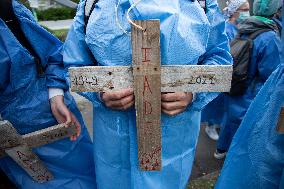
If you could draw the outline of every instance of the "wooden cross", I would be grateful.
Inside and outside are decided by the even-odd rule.
[[[32,148],[37,147],[57,141],[76,134],[76,125],[67,128],[65,124],[61,124],[41,130],[24,135],[19,135],[15,128],[14,128],[10,122],[6,121],[0,121],[0,159],[8,155],[30,175],[36,182],[43,183],[52,180],[53,176],[35,153],[33,153]]]
[[[69,69],[71,84],[71,90],[75,92],[100,92],[115,91],[131,87],[134,87],[135,98],[136,118],[138,142],[138,156],[141,169],[147,171],[161,170],[161,129],[160,125],[161,119],[161,92],[226,92],[230,91],[232,72],[232,66],[198,66],[194,65],[172,66],[161,66],[160,49],[160,24],[158,20],[149,20],[147,21],[135,21],[135,23],[143,27],[146,30],[142,30],[132,27],[132,66],[122,66],[108,67],[93,66]]]
[[[284,107],[282,107],[280,113],[279,112],[279,117],[276,129],[278,133],[283,134],[284,134]]]

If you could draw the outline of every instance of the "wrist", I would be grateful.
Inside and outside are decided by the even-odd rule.
[[[52,99],[53,97],[60,96],[64,96],[64,92],[63,89],[57,88],[49,88],[48,91],[49,95],[49,99]]]

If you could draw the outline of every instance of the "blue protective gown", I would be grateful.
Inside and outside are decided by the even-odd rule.
[[[209,126],[216,125],[221,125],[224,118],[225,113],[224,100],[224,94],[220,94],[220,95],[210,102],[202,111],[201,123],[202,122],[207,122]]]
[[[244,119],[234,138],[225,162],[222,171],[215,188],[218,189],[237,189],[241,188],[252,189],[284,189],[284,135],[276,132],[276,126],[278,122],[280,110],[284,105],[284,54],[283,50],[284,46],[284,37],[282,37],[281,63],[275,71],[271,75],[258,94],[250,106]]]
[[[233,140],[228,154],[222,170],[221,175],[218,180],[215,189],[283,189],[284,185],[284,135],[277,133],[276,128],[281,108],[284,107],[284,63],[282,60],[282,64],[278,68],[269,78],[256,97],[249,108],[245,117]]]
[[[238,29],[236,25],[233,24],[228,21],[226,23],[226,32],[230,43],[234,38],[235,38],[238,33]]]
[[[202,112],[201,122],[208,122],[208,125],[215,125],[213,124],[221,125],[224,119],[227,119],[223,116],[226,116],[225,112],[224,101],[224,94],[220,94],[218,97],[213,100],[206,106]],[[225,28],[227,36],[230,42],[235,38],[238,32],[237,26],[227,21],[226,23],[226,27]]]
[[[93,102],[94,110],[94,153],[98,188],[105,189],[154,189],[182,189],[186,187],[190,174],[194,158],[194,154],[199,132],[200,116],[200,110],[218,94],[199,93],[195,102],[182,113],[173,117],[162,114],[162,172],[141,172],[138,166],[135,112],[134,108],[124,111],[115,111],[106,107],[97,97],[97,93],[82,93]],[[178,0],[172,1],[164,0],[156,4],[151,1],[142,1],[133,12],[135,13],[132,17],[143,19],[149,19],[156,18],[161,20],[161,34],[162,64],[173,64],[175,58],[177,64],[197,64],[200,56],[203,64],[231,64],[231,59],[225,29],[225,23],[215,0],[208,1],[208,20],[210,24],[210,37],[208,32],[201,32],[209,26],[205,14],[197,2],[184,1]],[[114,7],[118,1],[106,0],[98,3],[90,18],[85,36],[84,25],[84,9],[85,1],[81,1],[72,27],[67,38],[64,49],[64,62],[67,68],[73,66],[93,66],[93,54],[100,65],[108,66],[119,65],[131,65],[131,44],[130,37],[124,34],[116,24]],[[124,0],[118,10],[118,17],[121,21],[122,26],[129,31],[130,25],[123,18],[132,1]],[[190,30],[194,31],[190,35],[196,38],[184,38],[176,33]],[[179,26],[185,26],[193,20],[193,27],[182,27],[177,30],[176,25],[180,15],[184,20],[178,24]],[[184,3],[182,13],[176,12],[175,4]],[[189,44],[178,50],[174,45],[170,48],[166,45],[185,44]],[[179,53],[188,47],[192,49],[187,53]],[[200,39],[200,43],[192,44],[196,39]],[[195,51],[191,46],[201,47]],[[186,57],[191,60],[184,63]],[[137,17],[135,11],[141,12]],[[201,17],[191,16],[197,14]],[[200,46],[204,41],[206,45]],[[172,56],[175,51],[177,56]],[[175,38],[180,40],[175,42]],[[166,43],[172,39],[171,43]],[[167,52],[166,48],[171,50]],[[172,38],[168,35],[172,34]]]
[[[281,179],[279,188],[282,189],[284,189],[284,167],[283,169]]]
[[[27,38],[39,56],[42,64],[45,69],[45,77],[38,78],[35,61],[31,55],[19,42],[14,36],[4,22],[0,18],[0,112],[3,118],[10,121],[20,134],[24,134],[52,126],[57,123],[51,112],[48,96],[48,87],[62,88],[60,89],[68,90],[64,76],[64,70],[62,62],[62,43],[36,23],[31,14],[24,6],[13,0],[13,5],[15,13]],[[0,160],[0,167],[17,186],[18,188],[29,189],[83,189],[96,188],[93,158],[93,146],[79,110],[77,108],[74,100],[69,92],[65,92],[65,102],[69,109],[76,115],[82,126],[82,134],[76,142],[72,142],[68,139],[63,140],[37,148],[33,149],[35,152],[53,174],[55,179],[44,184],[38,184],[29,177],[24,170],[17,165],[11,158],[7,157]]]
[[[225,95],[225,108],[226,114],[224,122],[222,127],[217,145],[217,149],[228,151],[233,137],[242,121],[246,113],[248,108],[255,97],[267,79],[280,63],[280,39],[277,33],[270,31],[259,35],[254,41],[254,44],[251,61],[249,65],[248,72],[248,76],[249,84],[248,88],[245,93],[241,96],[233,96]]]

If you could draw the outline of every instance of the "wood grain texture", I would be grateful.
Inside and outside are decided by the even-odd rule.
[[[25,144],[19,146],[5,150],[6,153],[19,165],[25,170],[27,174],[31,176],[33,179],[39,183],[44,183],[49,181],[53,179],[53,176],[46,167],[36,154],[32,152],[31,148],[29,147]]]
[[[22,135],[19,135],[15,128],[14,128],[10,122],[6,121],[0,121],[0,158],[6,155],[6,154],[5,150],[11,148],[15,147],[19,145],[23,144],[23,140],[21,136]]]
[[[161,159],[161,126],[160,128],[161,120],[161,75],[160,40],[160,22],[157,20],[150,20],[148,21],[135,21],[135,23],[143,27],[145,31],[132,27],[132,61],[133,67],[134,87],[136,114],[136,120],[138,147],[138,159],[141,170],[148,171],[160,171],[162,166]]]
[[[202,65],[183,65],[181,66],[176,65],[172,66],[161,66],[161,92],[228,92],[230,91],[232,75],[232,66],[226,65],[228,66],[216,65],[212,66]],[[74,92],[100,92],[115,91],[133,86],[133,66],[119,66],[113,67],[105,66],[107,67],[89,66],[91,67],[71,68],[69,69],[71,84],[71,90]],[[153,67],[153,72],[155,71]]]
[[[284,107],[282,107],[280,112],[278,121],[276,129],[278,133],[283,134],[284,134]]]
[[[32,147],[37,147],[57,141],[76,134],[76,127],[77,126],[73,125],[67,128],[65,124],[61,124],[44,129],[21,136],[16,130],[10,122],[6,121],[0,121],[0,158],[4,157],[7,155],[9,156],[20,166],[36,181],[40,183],[48,182],[53,179],[53,175],[48,170],[43,163],[36,154],[32,152]]]
[[[16,147],[23,144],[27,144],[30,148],[38,147],[47,144],[69,137],[76,134],[76,127],[77,126],[73,125],[72,126],[67,128],[65,124],[61,124],[50,127],[24,135],[19,135],[16,130],[12,125],[12,124],[7,121],[0,121],[0,134],[4,137],[0,137],[0,158],[6,156],[5,150],[8,149]]]
[[[65,124],[60,124],[54,126],[27,134],[22,136],[24,142],[30,147],[35,148],[33,147],[38,147],[43,145],[52,143],[69,137],[73,135],[76,135],[77,131],[76,127],[75,125],[71,125],[71,126],[67,128]]]

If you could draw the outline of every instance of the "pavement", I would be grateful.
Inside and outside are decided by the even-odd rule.
[[[57,30],[67,30],[71,28],[73,21],[73,19],[69,19],[67,20],[48,21],[40,21],[39,24],[49,29],[54,31]]]
[[[212,173],[220,171],[223,165],[224,161],[225,160],[218,160],[213,157],[213,155],[216,149],[216,142],[209,138],[205,132],[205,126],[203,125],[202,124],[201,128],[198,142],[196,154],[190,181],[204,176]]]
[[[187,189],[209,189],[214,187],[214,184],[219,174],[221,168],[223,164],[223,160],[216,160],[213,156],[215,149],[216,145],[216,141],[209,139],[205,132],[205,126],[202,125],[199,137],[194,164],[193,167],[190,179],[190,184]],[[74,93],[72,93],[83,116],[89,132],[92,138],[93,132],[92,122],[93,114],[92,105],[89,101],[82,97]],[[15,188],[8,180],[5,176],[0,169],[0,189],[13,189]]]

